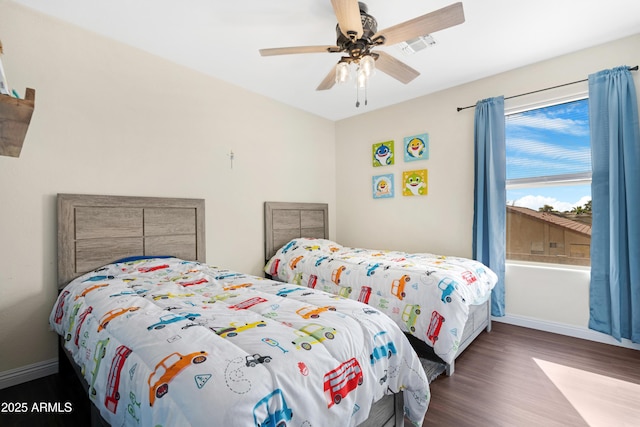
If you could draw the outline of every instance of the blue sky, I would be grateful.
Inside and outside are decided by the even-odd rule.
[[[586,99],[508,115],[506,122],[507,154],[507,179],[513,179],[587,172],[591,171],[591,156],[589,136],[588,101]],[[553,206],[558,211],[570,210],[576,206],[581,206],[591,199],[589,184],[569,186],[550,186],[507,190],[507,203],[531,208],[536,210],[545,204]]]

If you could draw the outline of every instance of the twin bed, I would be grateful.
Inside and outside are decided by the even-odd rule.
[[[327,204],[267,202],[265,206],[266,265],[265,272],[274,279],[318,289],[366,303],[391,317],[419,348],[433,353],[447,363],[447,375],[453,374],[455,358],[485,329],[490,330],[490,294],[497,280],[495,273],[479,262],[465,258],[345,247],[328,239],[328,209]]]
[[[455,358],[485,329],[490,330],[490,292],[496,280],[494,273],[478,262],[460,258],[343,247],[328,239],[328,209],[326,204],[265,202],[266,279],[205,264],[204,199],[191,199],[58,194],[58,284],[60,293],[49,319],[60,338],[60,364],[73,367],[87,391],[92,408],[92,425],[168,425],[283,426],[289,425],[402,426],[406,420],[421,426],[430,398],[429,385],[421,364],[405,333],[417,349],[423,343],[448,364],[447,373],[452,375]]]
[[[428,382],[418,357],[397,324],[374,307],[316,289],[284,283],[205,264],[204,201],[199,199],[153,198],[59,194],[58,199],[58,283],[60,292],[49,321],[60,337],[60,364],[70,362],[86,389],[92,404],[92,425],[207,425],[246,426],[327,425],[402,426],[405,418],[415,425],[421,425],[430,398]]]

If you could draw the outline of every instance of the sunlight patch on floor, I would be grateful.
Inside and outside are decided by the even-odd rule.
[[[547,376],[591,427],[614,427],[638,426],[640,421],[640,385],[577,369],[534,358],[533,359]]]

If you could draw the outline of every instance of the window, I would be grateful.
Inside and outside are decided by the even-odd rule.
[[[573,265],[590,265],[591,213],[591,155],[589,131],[588,99],[585,98],[506,114],[507,206],[506,224],[507,228],[507,259]]]

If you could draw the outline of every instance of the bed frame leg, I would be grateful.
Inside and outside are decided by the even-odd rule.
[[[63,338],[59,337],[58,340],[58,373],[61,377],[66,378],[70,376],[76,376],[72,365],[68,358],[63,349],[64,347],[64,342]]]
[[[394,394],[395,420],[394,427],[404,427],[404,404],[403,391],[398,393]]]
[[[492,326],[491,307],[491,298],[489,298],[489,300],[487,302],[487,311],[488,315],[486,331],[489,332],[491,332]]]
[[[455,360],[451,362],[446,364],[446,375],[449,376],[453,375],[455,368]]]

